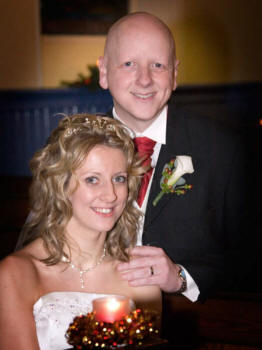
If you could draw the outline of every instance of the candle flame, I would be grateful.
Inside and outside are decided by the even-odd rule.
[[[107,303],[107,308],[111,311],[116,311],[120,306],[120,301],[119,303],[116,299],[112,298],[114,299],[110,299]]]

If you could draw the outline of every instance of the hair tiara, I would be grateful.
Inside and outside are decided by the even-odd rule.
[[[100,116],[102,117],[97,118],[97,120],[90,120],[89,116],[85,118],[85,122],[81,124],[83,124],[83,126],[93,128],[104,129],[110,131],[115,132],[116,129],[114,125],[108,122],[109,121],[105,119],[105,117]],[[84,129],[81,126],[75,127],[68,126],[68,127],[65,132],[64,136],[67,137],[69,137],[73,135],[74,134],[76,134],[82,130]]]

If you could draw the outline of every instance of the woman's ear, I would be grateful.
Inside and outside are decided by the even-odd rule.
[[[99,76],[99,83],[102,89],[108,89],[107,72],[106,64],[105,60],[106,61],[105,57],[100,56],[98,60]]]

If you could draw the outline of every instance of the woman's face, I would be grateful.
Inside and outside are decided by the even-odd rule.
[[[103,145],[96,145],[89,153],[82,164],[76,171],[74,176],[72,176],[69,185],[69,198],[72,204],[73,214],[70,220],[67,228],[69,233],[74,235],[78,232],[89,233],[95,234],[111,230],[121,215],[125,207],[128,195],[127,172],[127,163],[126,158],[122,150],[113,148]],[[78,185],[75,191],[76,179],[78,180]]]

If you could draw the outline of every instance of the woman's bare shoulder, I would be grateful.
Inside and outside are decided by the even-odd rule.
[[[35,324],[33,314],[32,312],[34,304],[39,297],[38,282],[38,275],[35,262],[34,249],[30,251],[30,247],[16,252],[3,259],[0,263],[0,327],[4,335],[0,340],[0,348],[12,349],[16,347],[20,349],[30,348],[31,349],[39,349],[35,332]],[[16,336],[12,338],[12,329],[16,329]]]
[[[29,269],[34,267],[34,263],[37,259],[39,248],[40,242],[32,242],[32,243],[18,251],[14,252],[6,257],[2,260],[0,262],[0,269],[2,270],[6,270],[6,268],[9,272],[13,270],[18,271],[22,269]]]
[[[0,261],[0,278],[2,289],[9,290],[16,290],[19,288],[21,292],[31,289],[35,291],[37,290],[38,277],[37,262],[38,261],[36,253],[37,253],[37,245],[33,246],[29,246],[22,249],[9,255]]]
[[[34,265],[31,258],[29,254],[24,253],[20,252],[16,252],[9,255],[3,259],[0,263],[0,274],[3,278],[5,275],[11,277],[15,275],[19,275],[22,270],[24,274],[34,269]]]

